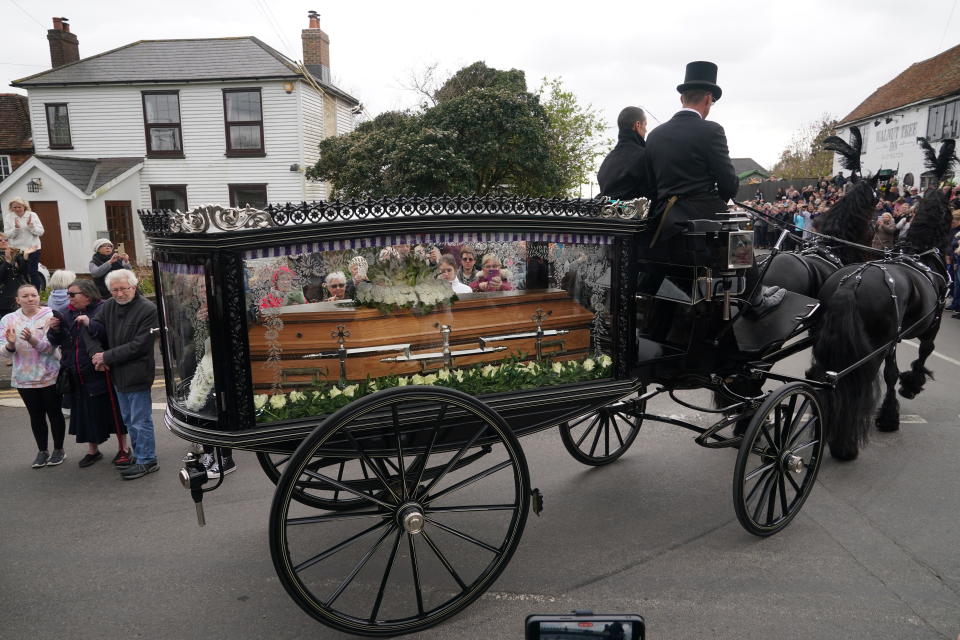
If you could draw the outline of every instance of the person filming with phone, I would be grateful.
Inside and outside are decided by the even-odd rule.
[[[123,269],[132,269],[128,256],[124,250],[123,243],[119,244],[116,251],[112,242],[108,239],[101,238],[95,241],[93,247],[94,253],[88,267],[89,272],[103,299],[110,299],[111,295],[105,283],[106,275],[112,271]]]
[[[508,282],[507,273],[502,268],[501,262],[495,254],[490,253],[483,256],[482,263],[482,268],[479,276],[469,285],[473,291],[478,292],[507,291],[513,291],[513,286]]]

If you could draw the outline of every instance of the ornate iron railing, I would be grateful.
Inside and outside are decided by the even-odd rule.
[[[311,203],[268,205],[264,211],[252,208],[230,208],[217,205],[204,205],[186,212],[144,208],[138,212],[147,234],[157,236],[181,233],[205,233],[212,230],[227,231],[271,227],[287,227],[343,221],[408,217],[495,215],[644,219],[648,215],[649,203],[646,199],[623,201],[545,198],[484,197],[466,196],[413,196],[341,201],[319,201]]]

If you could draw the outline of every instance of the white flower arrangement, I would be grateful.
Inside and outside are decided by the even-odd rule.
[[[200,360],[190,384],[188,396],[184,404],[185,408],[192,411],[199,411],[207,402],[214,388],[214,377],[209,337],[203,344],[204,354]]]
[[[355,299],[360,305],[378,308],[385,312],[406,309],[427,312],[436,306],[449,304],[456,299],[450,282],[436,279],[433,268],[422,257],[415,253],[402,257],[395,252],[385,250],[380,253],[380,261],[370,269],[368,274],[369,280],[357,284]]]

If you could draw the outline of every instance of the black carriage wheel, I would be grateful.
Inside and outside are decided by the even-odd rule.
[[[793,382],[771,392],[751,419],[739,448],[734,474],[733,489],[734,506],[738,519],[746,531],[758,536],[769,536],[785,528],[799,511],[813,487],[820,465],[824,448],[822,411],[813,389],[804,382]]]
[[[422,631],[458,613],[481,595],[505,568],[519,542],[527,516],[530,487],[526,461],[516,437],[498,414],[468,394],[444,388],[406,387],[382,391],[356,401],[333,414],[303,441],[284,468],[273,499],[269,524],[271,554],[278,576],[291,598],[310,615],[332,628],[359,635],[388,636]],[[335,444],[370,466],[378,486],[365,489],[310,469],[310,463]],[[318,514],[299,500],[296,493],[337,488],[364,503],[355,510]],[[428,480],[429,469],[440,469]],[[472,457],[473,465],[459,464]]]
[[[624,454],[636,438],[641,428],[646,405],[644,401],[638,406],[627,403],[618,403],[601,408],[597,411],[560,424],[559,429],[562,441],[567,450],[575,459],[584,464],[594,466],[601,466],[612,462]]]

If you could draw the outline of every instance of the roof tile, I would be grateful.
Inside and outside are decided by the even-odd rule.
[[[880,87],[843,119],[839,124],[844,124],[860,120],[910,104],[921,101],[934,99],[960,93],[960,44],[929,59],[913,64],[888,83]]]
[[[17,151],[29,152],[33,150],[32,134],[31,130],[27,97],[22,94],[0,94],[0,151],[12,152]]]

